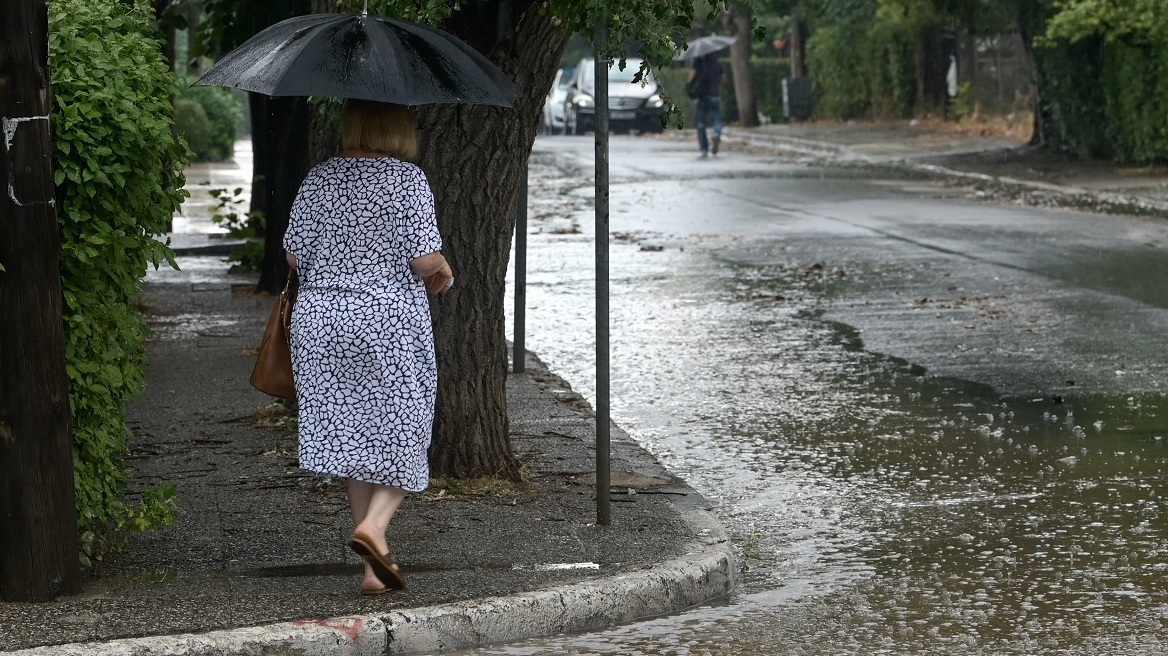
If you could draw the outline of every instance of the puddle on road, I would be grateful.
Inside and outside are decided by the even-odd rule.
[[[215,337],[219,336],[236,337],[239,331],[230,329],[241,324],[240,320],[236,318],[219,317],[202,313],[187,313],[175,315],[147,315],[147,320],[151,330],[151,338],[164,341],[190,340],[199,337]]]
[[[984,386],[928,376],[905,363],[861,350],[854,332],[820,318],[819,304],[840,279],[806,261],[756,267],[719,260],[708,238],[643,254],[634,239],[612,243],[612,416],[671,469],[715,502],[745,561],[743,583],[729,604],[595,633],[466,652],[480,654],[903,654],[1168,653],[1168,536],[1164,521],[1165,464],[1168,460],[1168,399],[1158,395],[1003,398]],[[588,399],[593,400],[592,238],[588,234],[531,236],[526,344]]]

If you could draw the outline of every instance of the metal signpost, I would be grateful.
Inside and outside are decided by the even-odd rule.
[[[514,273],[515,286],[513,348],[513,373],[517,374],[525,372],[525,314],[526,292],[526,262],[527,236],[526,232],[527,218],[528,185],[529,181],[528,164],[525,160],[516,206]]]
[[[607,24],[602,18],[597,26],[595,48],[595,216],[596,302],[596,455],[597,461],[596,484],[597,519],[599,525],[611,524],[610,499],[610,378],[609,291],[609,84],[608,76],[609,63],[604,54],[607,49]]]

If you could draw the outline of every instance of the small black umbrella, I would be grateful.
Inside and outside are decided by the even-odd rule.
[[[195,85],[232,87],[274,96],[323,96],[363,99],[407,105],[442,103],[466,103],[511,107],[517,92],[515,85],[487,58],[457,37],[436,28],[406,21],[366,15],[318,14],[294,17],[268,27],[225,56],[196,81]]]
[[[712,53],[717,52],[728,47],[735,42],[736,37],[732,36],[709,35],[697,38],[688,42],[686,49],[675,56],[674,61],[684,61],[699,58]]]

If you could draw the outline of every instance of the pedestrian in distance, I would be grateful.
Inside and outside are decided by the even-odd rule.
[[[299,413],[299,461],[302,468],[324,476],[344,478],[355,529],[349,545],[366,561],[360,592],[368,596],[406,587],[404,575],[386,540],[387,526],[407,493],[424,491],[429,481],[427,450],[431,441],[437,389],[437,368],[428,294],[445,294],[453,285],[452,270],[442,254],[433,196],[424,172],[410,161],[417,153],[416,114],[405,106],[349,99],[341,115],[342,153],[313,167],[302,184],[294,202],[283,243],[289,265],[299,273],[299,291],[292,318],[291,343]]]
[[[718,155],[723,124],[720,92],[723,80],[723,67],[712,53],[696,59],[690,72],[688,88],[691,84],[693,89],[691,95],[695,103],[695,119],[698,143],[702,158],[706,158],[708,154]],[[712,139],[707,139],[707,126],[712,130]]]

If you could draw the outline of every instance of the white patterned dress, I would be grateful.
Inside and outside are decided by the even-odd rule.
[[[334,158],[317,165],[305,178],[293,205],[283,247],[297,258],[300,287],[292,318],[292,356],[299,408],[299,466],[315,473],[392,486],[415,492],[426,489],[429,474],[427,451],[431,438],[437,383],[437,370],[428,298],[423,282],[409,267],[410,260],[441,249],[432,193],[425,176],[416,165],[391,158]]]

